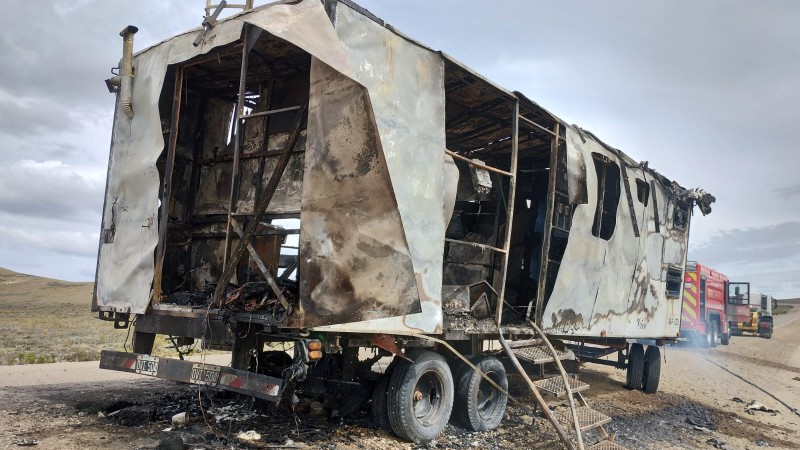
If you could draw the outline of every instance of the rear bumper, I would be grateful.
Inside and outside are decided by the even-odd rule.
[[[273,402],[279,402],[283,380],[268,376],[217,365],[141,354],[111,351],[101,351],[100,368],[144,375],[181,382],[202,385],[253,396]]]

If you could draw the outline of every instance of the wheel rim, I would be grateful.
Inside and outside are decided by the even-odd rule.
[[[481,381],[477,393],[477,410],[479,415],[483,418],[491,417],[493,408],[496,400],[500,394],[497,391],[485,378],[481,377]],[[501,382],[500,375],[493,371],[486,372],[486,374],[493,382],[499,386]]]
[[[429,371],[422,374],[417,382],[413,393],[412,401],[415,421],[426,427],[439,422],[439,417],[444,409],[444,403],[443,399],[444,385],[442,378],[435,372]]]

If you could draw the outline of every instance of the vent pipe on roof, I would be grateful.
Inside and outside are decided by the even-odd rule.
[[[132,103],[132,79],[134,75],[133,70],[132,58],[133,48],[133,36],[138,30],[136,26],[129,25],[119,33],[123,40],[123,55],[118,68],[119,74],[109,79],[105,80],[107,87],[110,93],[118,93],[120,105],[127,118],[132,119],[134,114]]]
[[[133,44],[133,39],[134,35],[138,30],[136,26],[129,25],[119,33],[123,40],[123,55],[120,70],[120,88],[119,92],[120,100],[120,105],[123,111],[129,119],[133,118],[134,113],[132,105],[132,90],[133,66],[132,62]]]

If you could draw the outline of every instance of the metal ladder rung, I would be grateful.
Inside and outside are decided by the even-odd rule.
[[[506,171],[495,167],[480,163],[472,159],[466,157],[455,152],[445,149],[445,153],[450,156],[457,159],[461,160],[471,165],[485,170],[503,175],[512,178],[516,178],[516,174],[512,171]]]
[[[240,119],[248,119],[252,118],[265,116],[287,112],[298,110],[303,106],[298,104],[298,106],[294,106],[272,110],[256,112],[255,113],[245,114],[239,116]]]
[[[566,394],[566,391],[563,378],[560,375],[549,378],[539,380],[534,383],[540,390],[547,392],[557,397],[560,397]],[[571,377],[568,377],[570,387],[573,394],[588,389],[590,385]]]
[[[576,410],[581,431],[585,431],[591,429],[599,427],[613,420],[608,416],[587,406],[579,406]],[[567,425],[571,425],[573,422],[572,413],[569,408],[563,408],[555,412],[555,414],[560,422]]]

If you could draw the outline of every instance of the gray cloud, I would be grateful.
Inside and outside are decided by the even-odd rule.
[[[800,184],[790,186],[774,190],[772,191],[782,198],[787,200],[795,197],[800,195]]]
[[[0,226],[0,232],[4,237],[4,243],[0,245],[5,248],[12,248],[43,251],[60,255],[93,258],[97,256],[99,233],[90,233],[79,231],[50,230],[43,234],[40,229],[32,231],[6,226]]]
[[[0,211],[20,216],[43,218],[54,221],[76,221],[88,224],[98,224],[100,219],[100,210],[102,206],[104,189],[104,172],[91,172],[83,168],[70,166],[53,161],[41,163],[25,160],[8,165],[0,166]]]
[[[49,134],[80,129],[83,125],[72,112],[62,104],[43,100],[37,100],[22,102],[10,99],[0,99],[0,123],[5,134],[17,137],[29,138],[33,135]]]
[[[713,264],[747,263],[751,264],[768,263],[775,263],[782,259],[800,255],[800,222],[787,222],[779,224],[756,228],[737,229],[722,231],[707,242],[692,248],[692,257]]]
[[[718,232],[705,242],[690,248],[689,258],[706,264],[722,272],[735,281],[750,281],[754,292],[769,293],[778,297],[797,297],[800,291],[800,222],[786,222],[780,224],[742,229],[737,229]]]

